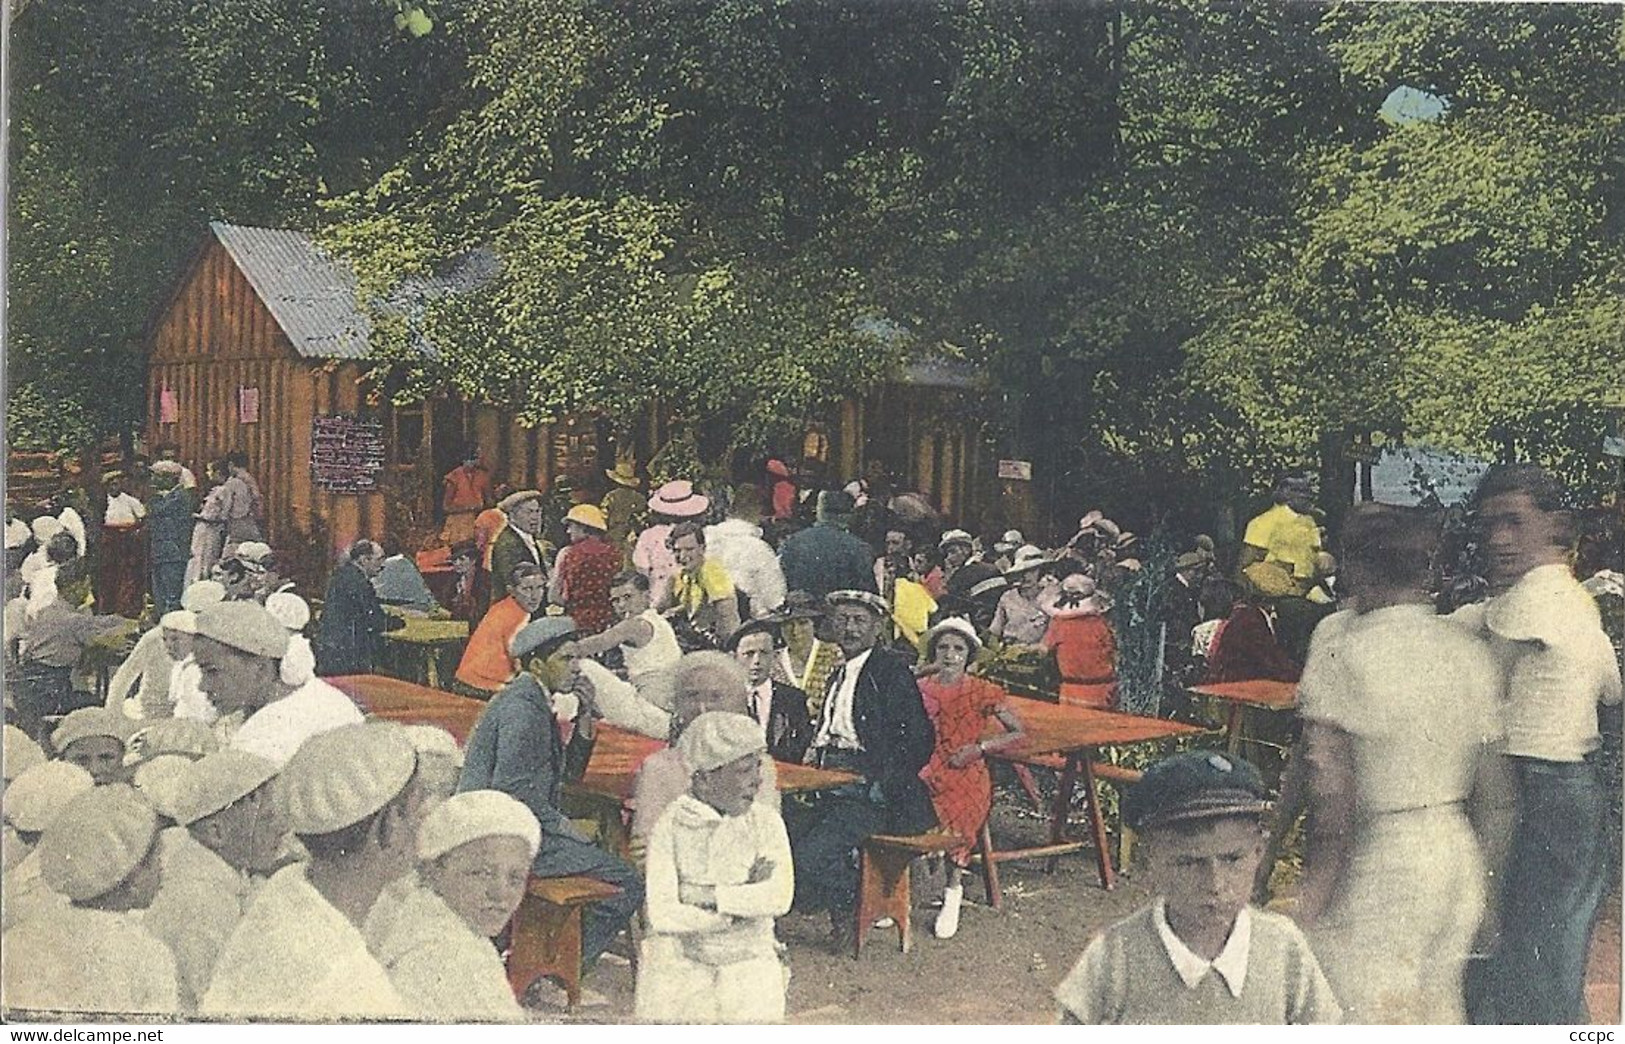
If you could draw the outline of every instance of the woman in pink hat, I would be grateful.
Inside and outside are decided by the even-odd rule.
[[[703,515],[709,508],[709,499],[701,494],[686,480],[673,480],[659,487],[649,499],[648,506],[655,517],[652,525],[640,534],[632,555],[633,566],[649,578],[651,591],[665,591],[678,568],[677,560],[666,542],[671,530],[676,523]]]

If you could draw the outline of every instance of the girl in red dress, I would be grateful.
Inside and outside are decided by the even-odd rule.
[[[1004,691],[985,679],[969,676],[966,671],[981,643],[973,626],[964,618],[947,618],[926,633],[925,656],[936,670],[919,682],[926,709],[936,728],[936,746],[930,761],[920,775],[930,790],[939,822],[948,831],[970,840],[975,838],[990,816],[993,786],[984,754],[1018,743],[1024,736],[1021,722],[1009,706]],[[972,848],[968,845],[949,854],[943,906],[933,930],[938,938],[951,938],[957,931],[963,895],[963,870],[968,864]],[[996,718],[1007,732],[983,740],[990,718]]]

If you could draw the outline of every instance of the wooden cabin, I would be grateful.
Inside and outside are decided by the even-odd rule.
[[[370,403],[363,377],[370,322],[356,306],[354,274],[320,250],[304,232],[212,222],[199,250],[149,329],[147,446],[173,444],[202,480],[204,462],[235,450],[244,451],[264,494],[270,543],[311,557],[308,567],[320,573],[333,554],[361,536],[392,536],[408,547],[427,542],[437,530],[440,481],[470,441],[478,443],[495,482],[547,490],[557,476],[613,466],[615,447],[605,420],[585,416],[525,429],[496,408],[443,398],[403,408]],[[826,440],[831,472],[855,477],[869,460],[881,460],[901,484],[927,492],[956,522],[975,524],[984,505],[999,496],[979,433],[953,416],[949,400],[974,388],[973,375],[951,366],[919,364],[863,401],[848,400],[829,422],[811,425],[811,433]],[[488,278],[477,263],[433,289],[453,293]],[[666,426],[651,415],[638,442],[653,442]]]

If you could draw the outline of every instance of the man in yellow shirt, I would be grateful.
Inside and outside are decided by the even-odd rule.
[[[737,593],[731,577],[721,563],[707,559],[705,551],[705,530],[699,523],[690,521],[675,525],[666,540],[679,566],[661,600],[662,610],[678,610],[696,629],[708,633],[719,643],[725,643],[741,624]]]
[[[1313,490],[1310,480],[1302,476],[1285,476],[1276,485],[1273,506],[1250,521],[1246,529],[1238,566],[1242,581],[1268,597],[1303,596],[1314,586],[1318,557],[1322,550],[1318,525],[1311,514]]]

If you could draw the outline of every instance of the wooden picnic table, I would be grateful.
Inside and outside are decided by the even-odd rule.
[[[1117,877],[1110,856],[1093,757],[1099,747],[1130,745],[1202,733],[1200,727],[1170,720],[1073,705],[1048,702],[1007,694],[1007,701],[1024,726],[1025,738],[1015,745],[986,753],[988,758],[1015,764],[1058,769],[1057,786],[1049,817],[1049,844],[1032,848],[994,852],[989,835],[984,844],[983,858],[990,899],[997,903],[996,863],[1013,859],[1047,857],[1052,871],[1055,857],[1084,848],[1086,844],[1066,840],[1067,819],[1078,779],[1083,781],[1090,830],[1102,889],[1113,889]],[[1002,726],[992,722],[986,739],[1003,734]]]
[[[1266,679],[1253,679],[1193,686],[1186,690],[1192,694],[1211,698],[1230,704],[1225,729],[1227,738],[1226,749],[1232,756],[1238,753],[1242,739],[1242,727],[1246,710],[1251,706],[1274,712],[1290,711],[1296,708],[1297,683]]]
[[[383,639],[394,644],[402,651],[411,651],[421,656],[424,666],[422,677],[427,687],[440,689],[438,661],[443,651],[464,646],[470,635],[470,626],[467,621],[430,618],[395,611],[391,613],[404,621],[404,627],[384,632]]]
[[[449,732],[462,744],[466,744],[480,715],[488,704],[482,701],[423,686],[414,682],[383,675],[366,674],[328,677],[324,679],[351,698],[365,712],[376,718],[408,724],[426,724],[438,726]]]

